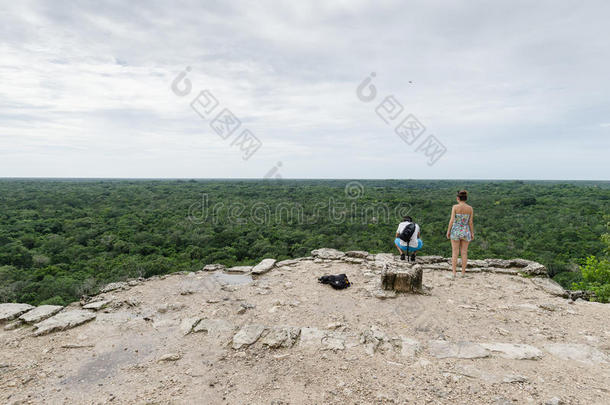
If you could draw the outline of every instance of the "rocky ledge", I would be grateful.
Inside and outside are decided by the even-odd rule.
[[[195,403],[205,397],[209,403],[467,403],[472,404],[537,403],[610,403],[607,381],[610,376],[609,305],[563,299],[567,292],[547,277],[544,265],[520,259],[470,260],[466,276],[451,278],[449,259],[437,256],[420,256],[415,264],[401,261],[395,255],[317,248],[310,257],[278,261],[269,258],[254,266],[227,267],[217,264],[206,265],[201,271],[113,283],[104,287],[99,294],[63,308],[55,306],[34,307],[24,304],[1,304],[0,403],[24,403]],[[403,293],[381,288],[384,274],[422,274],[422,290]],[[345,290],[334,290],[317,282],[319,275],[346,273],[353,285]]]

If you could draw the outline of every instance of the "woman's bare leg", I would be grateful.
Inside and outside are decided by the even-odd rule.
[[[460,241],[458,240],[451,240],[452,250],[452,268],[453,274],[455,277],[456,273],[457,261],[459,253],[460,245]]]
[[[468,248],[469,242],[465,240],[461,240],[460,243],[460,248],[462,260],[462,275],[464,275],[466,270],[468,255]]]

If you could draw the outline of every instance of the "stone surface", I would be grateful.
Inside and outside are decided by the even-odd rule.
[[[229,334],[233,332],[234,328],[229,322],[223,319],[202,319],[192,328],[192,332],[195,333],[204,332],[211,336],[218,337]]]
[[[5,303],[0,305],[0,323],[10,321],[20,316],[26,312],[35,308],[31,305],[25,304]]]
[[[492,355],[496,355],[502,358],[521,360],[525,359],[534,360],[540,359],[543,355],[543,353],[539,348],[524,344],[500,343],[481,343],[480,345],[484,348],[490,351]]]
[[[98,311],[106,307],[111,301],[112,300],[99,300],[91,302],[83,306],[83,309]]]
[[[486,261],[490,267],[502,268],[506,268],[510,267],[511,264],[509,260],[500,259],[492,258],[488,258],[490,259],[485,259],[485,263]]]
[[[356,258],[366,259],[368,257],[369,253],[365,251],[348,251],[344,253],[346,254],[345,255],[349,257]]]
[[[99,290],[101,291],[99,292],[104,293],[121,289],[126,289],[129,287],[128,283],[124,282],[115,282],[113,283],[108,284]]]
[[[441,256],[435,256],[432,255],[428,256],[417,256],[416,261],[421,264],[433,264],[437,263],[446,262],[446,259]]]
[[[308,327],[303,327],[300,332],[300,336],[299,345],[302,346],[321,346],[322,339],[325,335],[324,331],[316,328]]]
[[[180,360],[182,357],[182,355],[178,353],[167,353],[169,354],[162,355],[158,360],[158,362],[172,362]]]
[[[235,266],[228,268],[224,269],[225,272],[230,273],[245,274],[250,273],[253,267],[251,266]]]
[[[398,292],[422,292],[422,268],[417,265],[410,268],[389,268],[384,270],[381,275],[381,285],[383,290],[392,290]]]
[[[420,342],[414,339],[403,336],[400,336],[400,347],[401,347],[400,351],[401,355],[410,358],[414,358],[419,353],[422,348]]]
[[[70,310],[65,312],[61,312],[41,322],[34,325],[34,335],[39,336],[47,334],[52,332],[66,330],[80,325],[96,318],[95,314],[89,311],[83,310]]]
[[[234,336],[232,345],[233,349],[239,350],[240,349],[251,345],[255,343],[259,338],[265,329],[264,325],[254,324],[249,324],[243,326]]]
[[[520,271],[524,273],[524,274],[532,276],[547,276],[547,270],[545,266],[539,263],[532,262],[529,264]]]
[[[261,341],[262,344],[270,348],[289,348],[293,346],[299,336],[300,332],[300,328],[296,327],[273,327],[265,337]]]
[[[252,274],[263,274],[267,272],[272,269],[275,265],[277,260],[269,258],[265,258],[267,259],[264,259],[259,263],[251,269]]]
[[[379,253],[375,255],[375,263],[379,265],[383,265],[388,263],[392,263],[396,260],[394,260],[394,256],[393,254],[385,253]]]
[[[290,266],[294,265],[300,262],[298,261],[300,260],[293,259],[289,259],[287,260],[283,260],[276,263],[276,265],[277,267]]]
[[[200,318],[194,317],[190,317],[188,318],[182,319],[179,327],[181,332],[183,335],[187,335],[192,332],[194,327],[200,322]]]
[[[37,307],[32,310],[25,313],[26,314],[21,315],[19,319],[26,323],[30,324],[39,322],[52,316],[56,314],[64,308],[62,306],[50,305],[42,305]]]
[[[543,277],[536,277],[531,279],[531,282],[546,292],[552,295],[563,297],[567,298],[569,295],[567,291],[563,289],[563,287],[553,280],[549,278]]]
[[[17,329],[24,325],[24,323],[21,319],[17,319],[7,323],[4,327],[4,330],[9,331]]]
[[[549,344],[544,347],[548,352],[557,357],[564,360],[572,360],[590,364],[604,364],[610,361],[607,355],[601,351],[593,347],[583,344],[553,343],[555,344]]]
[[[433,340],[428,343],[428,349],[431,355],[437,358],[452,358],[467,359],[484,358],[490,356],[490,352],[480,344],[469,342],[459,341],[461,342],[450,342],[442,340]]]
[[[324,259],[328,259],[332,260],[339,259],[345,256],[345,253],[335,249],[327,248],[320,248],[322,249],[317,249],[312,251],[311,253],[314,258]]]
[[[223,270],[227,267],[225,265],[219,264],[208,264],[204,266],[202,270],[207,272],[208,271],[212,271]]]

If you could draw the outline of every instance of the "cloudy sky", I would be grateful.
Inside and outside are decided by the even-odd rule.
[[[389,0],[223,1],[4,1],[0,3],[0,177],[39,177],[260,178],[271,174],[291,178],[609,179],[610,167],[610,30],[608,1],[393,1]],[[408,115],[409,130],[406,142],[394,131]],[[225,108],[242,123],[227,128]],[[415,131],[412,116],[426,129]],[[194,99],[201,115],[190,107]]]

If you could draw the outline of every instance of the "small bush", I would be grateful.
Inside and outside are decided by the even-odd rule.
[[[40,303],[39,305],[56,305],[65,306],[66,304],[63,298],[59,296],[55,296],[53,297],[48,299],[41,302]]]
[[[582,282],[572,284],[572,289],[586,290],[593,291],[596,296],[593,300],[606,303],[610,301],[610,261],[607,259],[598,259],[595,257],[591,256],[586,259],[584,266],[581,267],[581,271],[583,280]]]

